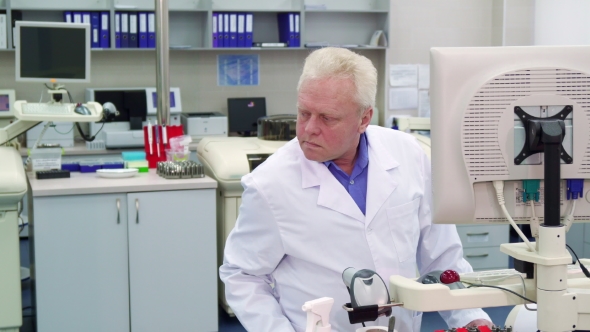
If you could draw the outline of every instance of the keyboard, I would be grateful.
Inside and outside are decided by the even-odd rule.
[[[82,122],[96,122],[101,120],[103,111],[101,104],[89,101],[84,104],[90,112],[89,116],[77,113],[75,111],[76,104],[72,103],[29,103],[17,100],[14,104],[15,112],[14,114],[17,119],[24,121],[39,121]]]
[[[461,278],[470,279],[486,279],[491,278],[493,279],[499,277],[505,277],[522,274],[514,269],[498,269],[500,270],[495,270],[479,271],[461,274],[460,273]]]
[[[69,115],[73,113],[76,104],[58,104],[36,103],[26,103],[22,105],[22,114],[32,114],[39,115],[43,114],[50,115]]]

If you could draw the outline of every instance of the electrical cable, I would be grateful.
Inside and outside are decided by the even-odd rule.
[[[505,202],[503,190],[504,188],[504,182],[500,180],[501,181],[493,181],[493,185],[496,191],[498,202],[505,216],[514,229],[527,245],[532,252],[537,252],[535,247],[522,232],[520,229],[511,217],[505,206]]]
[[[573,254],[578,262],[579,265],[583,272],[586,277],[590,278],[590,273],[587,268],[583,265],[575,252],[570,246],[566,244],[566,246]]]
[[[499,289],[510,293],[522,299],[531,303],[536,304],[536,302],[529,299],[524,296],[517,293],[509,289],[498,286],[490,285],[485,285],[475,284],[463,281],[462,282],[467,284],[470,285],[468,288],[475,287],[482,287]]]
[[[71,129],[68,131],[64,133],[61,132],[57,130],[57,126],[54,127],[54,130],[59,134],[64,135],[68,134],[74,129],[75,125],[72,125]]]

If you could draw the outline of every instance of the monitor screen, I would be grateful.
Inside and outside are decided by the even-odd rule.
[[[537,46],[528,47],[435,48],[431,49],[431,90],[432,183],[433,195],[432,218],[434,223],[506,223],[507,219],[498,202],[493,181],[503,181],[505,205],[509,215],[518,223],[529,223],[533,213],[543,222],[544,218],[544,202],[547,197],[544,193],[545,165],[545,153],[541,149],[533,154],[529,153],[534,142],[527,133],[533,132],[530,121],[561,120],[561,154],[556,157],[560,174],[557,190],[561,218],[571,210],[577,222],[590,219],[589,181],[590,177],[590,65],[590,46]],[[533,201],[525,199],[529,185],[540,180],[540,187]],[[576,195],[566,180],[581,181],[586,189]],[[573,206],[572,199],[580,193],[584,196]]]
[[[17,21],[16,26],[16,81],[46,82],[90,82],[90,55],[89,24],[84,24],[45,22],[35,22]]]
[[[0,95],[0,112],[6,112],[10,111],[9,95]]]
[[[264,97],[258,97],[254,98],[228,98],[228,122],[229,132],[237,133],[242,133],[247,136],[250,132],[257,131],[257,124],[258,118],[266,116],[266,105]]]
[[[171,108],[176,107],[175,102],[175,95],[173,91],[171,91],[170,94],[170,106]],[[157,109],[157,92],[153,92],[152,95],[153,108]]]

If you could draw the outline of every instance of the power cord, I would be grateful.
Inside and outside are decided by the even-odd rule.
[[[587,278],[590,278],[590,273],[587,268],[583,265],[575,252],[570,246],[566,244],[566,247],[572,252],[575,257],[576,261],[577,260],[580,267],[584,274]]]
[[[522,232],[511,217],[507,210],[505,206],[504,191],[504,182],[500,180],[501,181],[493,181],[493,185],[496,191],[497,199],[500,206],[505,216],[514,229],[527,245],[532,252],[537,252],[535,247]]]
[[[462,281],[464,283],[469,285],[468,289],[469,288],[474,287],[482,287],[499,289],[510,293],[522,299],[531,303],[536,304],[536,302],[532,300],[509,289],[503,287],[491,285],[476,284],[468,282]]]

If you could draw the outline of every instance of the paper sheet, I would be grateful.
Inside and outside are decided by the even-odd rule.
[[[418,105],[418,89],[414,88],[390,88],[389,93],[389,110],[401,110],[416,109]]]
[[[419,89],[429,89],[430,85],[430,68],[429,64],[419,64],[418,67],[419,77],[419,81],[418,85]]]
[[[418,111],[419,117],[430,117],[430,106],[429,91],[427,90],[420,90],[418,93]]]
[[[418,67],[414,63],[409,65],[390,65],[389,75],[390,83],[390,87],[416,87],[418,84]]]

